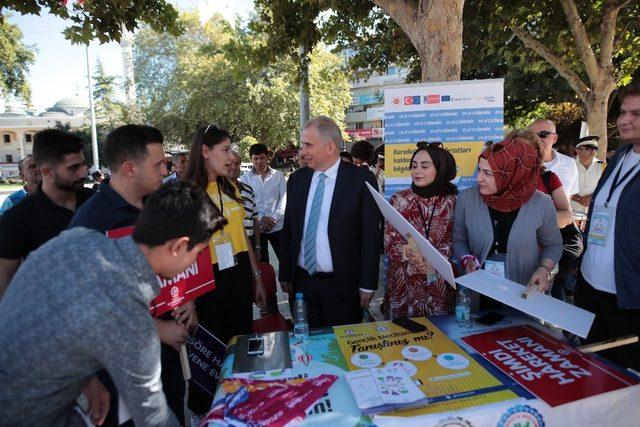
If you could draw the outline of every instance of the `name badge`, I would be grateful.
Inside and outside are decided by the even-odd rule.
[[[232,244],[230,242],[215,244],[215,251],[218,264],[218,270],[224,270],[236,266],[233,250]]]
[[[500,277],[506,277],[506,254],[494,254],[487,258],[484,263],[484,270],[492,274],[496,275]]]
[[[614,215],[613,208],[607,208],[601,205],[596,205],[593,210],[590,222],[588,237],[588,244],[604,247],[607,243],[607,239],[609,234]]]

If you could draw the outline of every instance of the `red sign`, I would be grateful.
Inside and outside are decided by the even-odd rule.
[[[183,272],[171,279],[166,279],[156,276],[161,288],[161,292],[150,304],[150,311],[154,317],[158,317],[165,313],[170,311],[199,296],[215,289],[215,283],[211,261],[210,249],[207,246],[198,256],[195,263],[190,266]],[[127,236],[133,233],[133,227],[124,227],[107,231],[107,236],[111,238],[119,238]]]
[[[486,359],[533,394],[553,407],[596,395],[638,384],[638,380],[604,364],[595,356],[583,353],[528,325],[511,327],[464,337],[463,341],[473,348]]]
[[[427,98],[427,103],[430,104],[440,103],[440,95],[436,95],[428,95]]]
[[[364,129],[346,129],[346,133],[351,136],[355,136],[363,138],[381,138],[384,134],[384,128],[366,128]]]

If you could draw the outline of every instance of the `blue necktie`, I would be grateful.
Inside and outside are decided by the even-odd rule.
[[[315,273],[317,268],[316,255],[316,241],[317,231],[322,205],[324,193],[324,181],[326,177],[325,173],[321,173],[317,184],[308,218],[304,244],[304,255],[305,267],[309,274],[311,275]]]

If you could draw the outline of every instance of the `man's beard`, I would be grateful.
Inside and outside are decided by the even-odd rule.
[[[54,177],[54,184],[58,189],[69,192],[74,192],[81,188],[84,184],[85,180],[81,179],[70,183],[71,182],[61,180],[57,177]]]

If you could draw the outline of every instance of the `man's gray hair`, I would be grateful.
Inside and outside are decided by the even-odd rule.
[[[304,129],[312,127],[316,128],[321,139],[325,141],[332,141],[340,148],[344,146],[344,143],[341,130],[340,129],[335,121],[329,117],[325,116],[318,116],[311,119],[304,125]]]
[[[23,173],[24,166],[24,162],[28,159],[33,158],[33,154],[29,154],[18,162],[18,167],[19,173]]]

